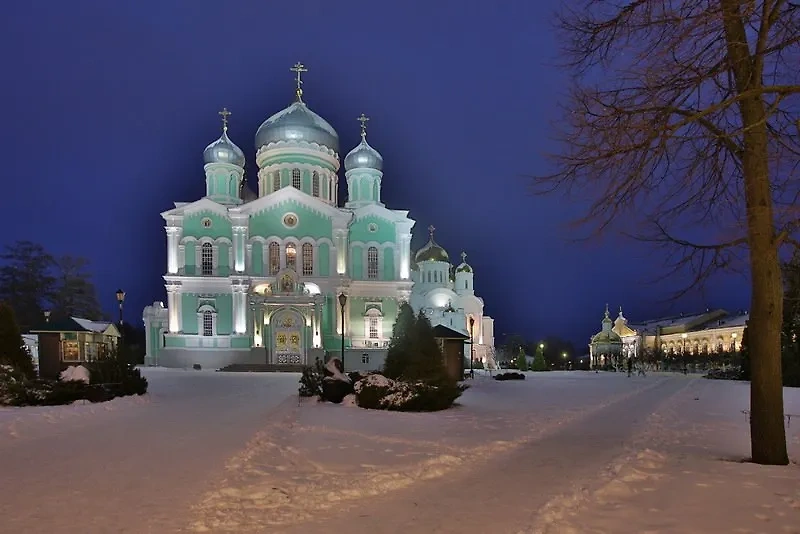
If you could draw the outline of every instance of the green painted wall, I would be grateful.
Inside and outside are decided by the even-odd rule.
[[[195,262],[196,246],[196,242],[190,241],[185,243],[185,275],[195,275],[196,271]]]
[[[362,247],[359,245],[353,245],[351,248],[350,260],[351,266],[350,273],[352,279],[358,280],[362,280],[364,275],[363,270],[363,260]]]
[[[231,348],[239,349],[249,348],[252,346],[252,339],[248,336],[237,336],[231,338]]]
[[[225,217],[210,211],[203,210],[203,211],[191,213],[185,216],[183,222],[183,234],[186,238],[190,236],[196,238],[209,237],[213,239],[220,237],[226,237],[232,240],[232,226],[230,221]],[[211,227],[207,228],[202,226],[201,221],[206,218],[210,218],[212,222]]]
[[[276,236],[283,238],[294,236],[299,238],[306,237],[317,239],[332,236],[332,223],[331,219],[317,212],[313,212],[305,206],[295,201],[289,201],[269,210],[261,212],[251,217],[250,222],[250,235],[263,237]],[[298,224],[293,228],[287,228],[282,224],[283,216],[289,212],[295,213],[298,217]]]
[[[264,268],[263,245],[259,242],[254,242],[252,246],[251,263],[251,273],[255,275],[263,275]]]
[[[198,302],[197,295],[193,294],[185,293],[181,295],[181,303],[182,321],[181,332],[188,334],[198,334],[198,323],[197,316]]]
[[[229,276],[231,269],[230,270],[229,255],[230,245],[226,243],[218,243],[217,268],[217,276]]]
[[[383,250],[383,267],[382,280],[394,280],[395,276],[394,251],[392,248],[388,247]]]
[[[326,243],[321,243],[317,250],[317,260],[318,266],[319,276],[330,276],[330,246]]]
[[[374,215],[369,215],[355,221],[351,226],[349,236],[351,241],[364,242],[374,241],[380,243],[395,243],[396,239],[396,231],[394,225],[389,221]],[[377,227],[375,232],[369,232],[369,224],[373,224]]]
[[[232,294],[220,294],[215,296],[215,307],[217,311],[217,335],[228,335],[232,333]]]

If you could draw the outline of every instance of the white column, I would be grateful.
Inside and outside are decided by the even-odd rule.
[[[247,229],[245,226],[233,226],[233,246],[234,266],[235,272],[244,272],[245,268],[245,236]]]
[[[172,333],[176,333],[180,332],[180,305],[181,299],[180,286],[176,284],[168,284],[166,287],[168,294],[168,310],[169,332]]]
[[[165,229],[167,233],[167,263],[168,261],[167,269],[169,274],[177,274],[179,266],[178,257],[178,253],[181,228],[176,226],[166,226]]]
[[[411,233],[401,234],[399,243],[400,253],[400,276],[401,280],[408,280],[410,277],[410,249]]]
[[[246,286],[236,285],[233,288],[233,311],[233,330],[235,334],[246,334],[247,330],[246,315],[247,308],[246,293]]]
[[[347,236],[345,230],[337,230],[336,233],[337,265],[337,273],[340,275],[345,275],[347,271]]]

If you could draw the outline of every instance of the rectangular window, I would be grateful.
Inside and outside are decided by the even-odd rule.
[[[379,317],[369,317],[369,330],[368,334],[370,339],[379,339]]]
[[[300,191],[301,187],[301,174],[299,169],[293,169],[292,172],[292,186]]]
[[[363,354],[362,357],[362,364],[369,364],[370,359],[368,354]]]
[[[303,276],[311,276],[313,273],[313,247],[310,243],[306,243],[302,245],[302,272]]]
[[[312,195],[315,197],[319,197],[320,195],[319,189],[320,185],[318,172],[314,171],[312,177]]]
[[[209,311],[204,311],[203,314],[203,336],[213,336],[213,314]]]
[[[280,179],[280,172],[278,171],[273,174],[273,192],[277,191],[281,188]]]
[[[280,269],[280,249],[279,244],[275,242],[271,242],[268,247],[269,265],[269,275],[276,275]]]
[[[378,249],[375,247],[369,247],[367,255],[367,279],[378,279]]]
[[[79,346],[77,341],[64,341],[62,344],[62,361],[81,361]]]
[[[202,275],[213,275],[213,249],[211,243],[204,243],[201,248],[201,271]]]

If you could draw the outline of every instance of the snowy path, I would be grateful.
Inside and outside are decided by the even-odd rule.
[[[184,513],[221,471],[225,463],[269,418],[282,403],[296,402],[298,374],[228,374],[154,369],[145,371],[151,383],[149,400],[119,399],[120,403],[102,409],[97,406],[72,406],[0,412],[0,428],[10,429],[0,439],[0,532],[51,533],[106,533],[175,532],[187,522]]]
[[[314,531],[323,528],[328,531],[377,532],[384,534],[407,532],[458,532],[462,533],[481,532],[525,532],[532,528],[546,504],[552,499],[562,494],[570,494],[585,484],[596,481],[612,461],[626,452],[626,447],[634,438],[646,418],[671,396],[689,385],[691,381],[680,378],[660,377],[652,386],[589,415],[568,423],[562,428],[476,469],[442,479],[419,483],[412,488],[364,502],[360,509],[281,530],[287,533]]]

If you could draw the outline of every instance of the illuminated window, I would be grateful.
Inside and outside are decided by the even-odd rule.
[[[368,279],[378,279],[378,249],[375,247],[369,247],[367,254],[367,275]]]
[[[309,243],[304,243],[302,246],[302,274],[305,276],[311,276],[313,273],[313,246]]]
[[[280,249],[279,244],[275,242],[271,242],[269,245],[269,249],[268,253],[269,259],[269,275],[276,275],[280,269]]]
[[[319,197],[320,193],[319,189],[320,187],[319,176],[317,172],[318,171],[314,171],[312,175],[312,195],[315,197]]]
[[[206,242],[202,244],[201,251],[201,271],[202,275],[212,275],[213,271],[213,249],[211,243]]]
[[[297,263],[296,253],[297,255],[295,243],[288,243],[285,250],[286,254],[286,268],[296,269]]]
[[[368,337],[371,339],[379,339],[379,327],[380,317],[369,317],[369,324]]]
[[[281,172],[277,171],[273,174],[273,192],[277,191],[281,188],[280,181],[280,173]]]
[[[62,361],[80,361],[81,359],[78,341],[64,341],[62,345]]]
[[[292,186],[297,189],[301,189],[301,177],[300,170],[298,169],[293,169],[292,172]]]
[[[202,321],[203,319],[203,336],[213,336],[213,312],[207,310],[203,312]]]

